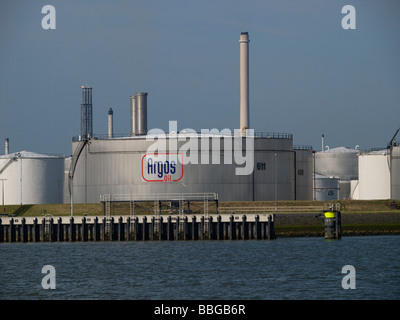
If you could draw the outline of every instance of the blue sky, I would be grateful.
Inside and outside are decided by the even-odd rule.
[[[10,152],[25,150],[36,152],[71,154],[71,137],[80,134],[81,85],[93,86],[93,100],[94,134],[107,133],[107,111],[111,106],[114,111],[114,133],[130,132],[130,115],[129,96],[139,92],[148,92],[148,127],[167,130],[169,120],[178,120],[178,129],[234,129],[239,127],[239,32],[248,31],[250,39],[250,126],[258,132],[272,132],[293,133],[295,144],[311,145],[318,151],[321,147],[321,135],[325,134],[325,144],[331,147],[359,145],[361,149],[385,146],[400,125],[400,1],[314,0],[247,0],[179,1],[75,0],[71,1],[1,0],[0,5],[0,154],[4,153],[4,138],[10,138]],[[52,4],[56,10],[56,30],[44,30],[41,26],[43,5]],[[341,25],[343,5],[352,4],[356,10],[356,30],[344,30]]]

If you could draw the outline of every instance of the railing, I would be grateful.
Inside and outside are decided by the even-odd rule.
[[[104,195],[100,195],[100,202],[108,202],[106,201],[114,202],[137,201],[152,201],[156,200],[163,201],[177,201],[181,200],[188,201],[203,201],[207,200],[210,201],[214,201],[218,200],[218,193],[153,193],[151,194],[122,194]],[[111,196],[108,201],[107,196]]]
[[[230,133],[228,132],[226,133],[222,131],[220,132],[214,133],[211,131],[210,133],[196,132],[179,132],[171,135],[167,132],[165,133],[165,137],[169,137],[171,136],[180,138],[193,137],[202,137],[219,136],[223,137],[224,136],[240,136],[240,132]],[[281,139],[293,139],[293,134],[287,133],[260,132],[254,132],[254,135],[248,135],[251,137],[258,138]],[[134,136],[130,134],[113,134],[111,138],[108,134],[94,134],[91,139],[98,140],[121,139],[139,138],[146,139],[146,135]],[[83,140],[81,136],[74,136],[71,141],[76,142]]]
[[[309,145],[294,145],[293,148],[293,150],[311,150],[309,151],[313,150],[313,147]]]
[[[261,206],[259,207],[219,207],[218,210],[220,212],[226,212],[245,213],[258,212],[269,213],[273,212],[288,213],[302,213],[321,212],[324,207],[322,206],[284,206],[278,207],[272,206]]]

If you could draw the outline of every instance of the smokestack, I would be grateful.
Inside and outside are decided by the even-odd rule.
[[[113,111],[111,107],[108,112],[108,137],[111,138],[113,137]]]
[[[136,135],[146,135],[147,133],[147,97],[148,93],[144,92],[142,93],[136,93],[136,123],[137,125],[136,130]]]
[[[82,92],[81,115],[81,136],[83,140],[88,140],[93,134],[93,129],[92,106],[92,88],[90,87],[86,87],[82,86]]]
[[[249,122],[249,41],[250,43],[248,32],[241,32],[240,39],[239,44],[240,42],[240,129],[243,133],[247,128],[248,130],[250,125]]]
[[[136,103],[136,96],[130,96],[131,114],[131,136],[133,136],[136,134],[137,128],[137,124],[136,120],[137,116]]]
[[[9,138],[6,138],[5,141],[5,155],[8,155],[9,153]]]

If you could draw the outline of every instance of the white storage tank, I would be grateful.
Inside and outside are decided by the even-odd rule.
[[[390,162],[390,153],[386,150],[382,150],[380,151],[376,151],[365,153],[359,155],[359,200],[391,199],[391,195],[390,170],[389,166]]]
[[[62,203],[63,199],[64,167],[64,156],[40,154],[26,151],[23,151],[0,156],[0,205],[39,204]]]
[[[345,181],[356,180],[358,179],[358,158],[359,150],[355,149],[351,149],[346,147],[338,147],[315,153],[315,172],[322,175],[327,176],[333,176]]]

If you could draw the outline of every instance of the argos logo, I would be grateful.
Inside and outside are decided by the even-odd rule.
[[[183,176],[183,153],[146,153],[142,158],[142,177],[144,181],[149,182],[173,182],[180,181]]]

